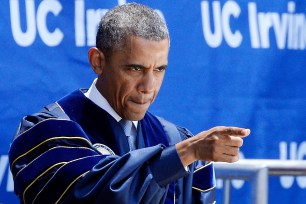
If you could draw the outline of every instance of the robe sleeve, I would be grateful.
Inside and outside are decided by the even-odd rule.
[[[189,173],[193,174],[192,185],[192,203],[215,203],[216,185],[215,171],[214,170],[213,162],[200,161],[196,161],[189,167],[191,172]],[[178,129],[183,140],[193,136],[193,135],[188,129],[177,126],[177,130]]]
[[[73,121],[65,119],[61,119],[51,115],[42,114],[44,113],[25,117],[22,121],[16,136],[11,145],[9,155],[10,165],[14,180],[14,188],[15,192],[19,197],[22,203],[141,203],[163,203],[167,194],[168,184],[186,175],[187,174],[178,156],[174,146],[166,147],[159,145],[132,151],[120,157],[116,155],[103,155],[94,148],[87,136],[80,126]]]

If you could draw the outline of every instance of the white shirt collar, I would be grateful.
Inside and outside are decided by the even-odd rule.
[[[118,122],[122,119],[115,111],[110,105],[103,95],[97,90],[96,86],[97,78],[96,78],[89,89],[84,95],[94,103],[107,112]],[[132,121],[135,126],[136,129],[139,121]]]

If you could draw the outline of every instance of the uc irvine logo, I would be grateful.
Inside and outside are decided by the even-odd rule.
[[[26,47],[32,45],[36,38],[36,34],[38,33],[44,43],[49,46],[55,46],[59,45],[62,40],[63,40],[64,36],[63,32],[58,28],[56,28],[52,31],[49,30],[47,24],[47,14],[53,14],[54,18],[58,16],[62,9],[62,4],[58,1],[43,1],[39,3],[36,13],[35,10],[35,1],[31,0],[25,1],[25,9],[26,29],[25,33],[21,30],[21,18],[25,18],[20,15],[20,9],[19,0],[10,0],[10,13],[11,25],[13,37],[16,43],[20,46]]]
[[[287,3],[287,13],[267,12],[258,12],[257,5],[255,2],[249,2],[247,10],[248,12],[248,25],[239,25],[242,26],[248,26],[251,45],[252,48],[259,49],[266,49],[271,47],[271,39],[275,39],[275,43],[278,49],[304,50],[306,47],[306,39],[305,35],[306,31],[306,22],[305,14],[301,13],[296,13],[296,6],[295,2],[291,1]],[[220,46],[223,40],[225,41],[227,45],[233,48],[239,47],[243,41],[243,37],[239,29],[235,29],[231,28],[230,20],[235,21],[240,17],[241,9],[238,3],[234,1],[226,1],[222,6],[220,1],[212,1],[210,10],[210,1],[204,0],[201,3],[202,23],[204,38],[208,46],[215,48]],[[211,15],[213,19],[209,19]],[[213,27],[211,24],[212,21]]]
[[[60,28],[55,26],[54,30],[47,27],[50,22],[46,19],[49,14],[53,19],[59,17],[63,9],[63,7],[59,0],[55,0],[41,1],[37,6],[35,0],[29,0],[25,1],[25,16],[21,16],[19,0],[10,0],[10,14],[12,34],[15,41],[19,46],[26,47],[31,46],[37,38],[37,34],[40,37],[44,44],[51,47],[58,46],[64,38],[64,33]],[[74,10],[75,18],[74,22],[75,32],[75,40],[76,46],[90,46],[94,45],[95,39],[95,34],[100,17],[106,13],[107,9],[89,9],[85,10],[85,0],[75,0],[74,3],[75,12]],[[118,5],[126,3],[125,0],[118,0]],[[25,19],[25,26],[21,25],[21,18]],[[24,32],[22,27],[26,28]],[[85,41],[87,36],[87,44]],[[87,25],[85,29],[85,24]]]
[[[27,47],[32,45],[39,36],[45,45],[52,47],[60,45],[65,37],[63,30],[57,25],[50,27],[51,21],[63,15],[63,6],[70,6],[71,2],[62,5],[61,1],[55,0],[48,0],[42,1],[36,5],[37,1],[33,0],[28,0],[24,2],[25,6],[25,13],[21,15],[20,0],[10,0],[10,14],[12,34],[15,41],[19,46]],[[94,8],[88,9],[86,7],[86,0],[74,0],[74,25],[72,22],[74,29],[75,45],[78,47],[91,46],[95,45],[97,27],[101,18],[109,9]],[[118,5],[126,4],[126,0],[117,0]],[[155,10],[160,14],[163,19],[164,17],[160,10]],[[22,19],[25,19],[24,25],[22,25]]]
[[[239,4],[235,1],[225,1],[222,6],[221,1],[212,1],[205,0],[201,1],[202,27],[205,41],[207,45],[213,48],[219,47],[223,41],[229,46],[233,48],[238,48],[242,43],[245,37],[250,37],[250,46],[255,49],[266,49],[271,47],[271,41],[273,40],[278,49],[304,50],[306,47],[306,18],[304,13],[296,13],[296,3],[290,0],[287,4],[287,11],[282,13],[274,12],[259,12],[255,2],[247,2],[248,25],[242,24],[239,26],[247,26],[249,31],[248,36],[243,36],[239,28],[231,27],[231,21],[236,22],[240,17],[242,10]],[[57,0],[42,1],[35,5],[36,0],[29,0],[25,1],[25,13],[21,15],[20,8],[20,0],[10,0],[10,14],[12,35],[15,41],[19,46],[26,47],[31,46],[39,36],[45,45],[52,47],[57,46],[63,41],[65,34],[61,28],[56,25],[49,29],[50,19],[59,18],[63,11],[63,6],[61,2]],[[74,0],[74,33],[75,43],[76,47],[95,46],[95,37],[97,26],[101,17],[106,13],[108,9],[86,9],[86,0]],[[117,0],[118,5],[126,4],[126,0]],[[21,25],[21,19],[25,19],[25,26]],[[158,9],[159,14],[163,15]]]

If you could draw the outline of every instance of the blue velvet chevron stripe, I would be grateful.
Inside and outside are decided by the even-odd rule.
[[[28,164],[32,159],[37,157],[40,153],[58,145],[62,145],[80,147],[86,147],[91,148],[91,143],[84,132],[78,124],[72,121],[67,120],[55,119],[49,119],[41,122],[37,124],[28,130],[18,136],[14,141],[10,149],[10,157],[11,169],[14,176],[22,169],[24,164]]]
[[[55,170],[52,170],[60,167],[68,162],[84,157],[84,155],[93,156],[97,154],[93,150],[85,148],[75,148],[59,146],[60,147],[55,147],[43,153],[27,165],[26,167],[19,171],[15,178],[16,180],[20,179],[21,182],[16,183],[15,188],[18,191],[23,192],[25,189],[28,183],[32,182],[33,180],[37,179],[37,175],[43,176],[42,172],[46,171],[44,175]],[[47,172],[46,167],[50,167]]]
[[[194,174],[193,185],[193,189],[198,190],[202,192],[206,192],[216,187],[215,174],[212,161],[210,162],[201,167],[195,169]],[[207,178],[211,178],[212,179],[207,179]]]
[[[56,119],[48,119],[38,123],[18,136],[14,141],[10,149],[10,154],[11,168],[15,181],[15,192],[24,203],[55,203],[60,200],[68,189],[72,187],[74,183],[86,173],[97,163],[105,157],[96,151],[92,146],[86,135],[77,123],[68,120]],[[49,195],[51,191],[53,195]]]
[[[61,167],[54,175],[50,180],[46,186],[39,192],[37,196],[34,200],[34,203],[46,203],[46,200],[48,200],[48,203],[56,203],[60,201],[64,196],[66,192],[70,189],[73,184],[85,174],[89,172],[95,164],[97,164],[102,158],[106,157],[102,155],[96,155],[98,156],[87,157],[76,160],[69,162]],[[55,188],[58,191],[54,191]],[[49,192],[54,192],[52,194]]]

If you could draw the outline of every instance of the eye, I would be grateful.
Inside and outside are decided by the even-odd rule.
[[[167,66],[160,66],[162,67],[157,67],[155,70],[159,72],[162,72],[166,70]]]
[[[143,66],[135,64],[129,64],[131,65],[126,65],[127,68],[131,71],[141,71],[145,68]]]
[[[137,66],[134,66],[130,67],[131,70],[136,71],[141,71],[142,69],[142,67]]]

